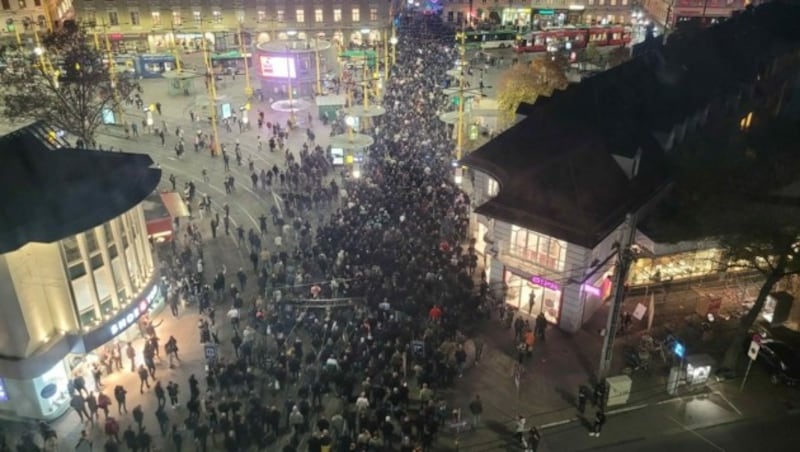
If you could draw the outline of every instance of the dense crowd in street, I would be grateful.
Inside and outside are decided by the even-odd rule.
[[[202,169],[203,182],[222,177],[229,197],[237,189],[230,166],[247,167],[253,190],[275,204],[258,217],[258,229],[234,224],[227,201],[215,210],[209,196],[198,192],[193,181],[184,182],[184,195],[193,212],[191,220],[176,222],[177,234],[171,250],[162,253],[162,288],[172,315],[178,315],[184,303],[199,309],[198,338],[201,344],[216,344],[219,351],[203,375],[191,375],[186,382],[156,380],[157,363],[179,364],[178,345],[173,337],[160,344],[159,336],[169,336],[146,318],[140,326],[145,339],[140,350],[118,344],[108,350],[108,365],[134,372],[139,376],[139,393],[153,393],[158,402],[154,415],[161,432],[148,432],[143,425],[143,406],[132,407],[129,420],[124,386],[103,389],[99,373],[89,392],[80,375],[71,383],[72,406],[86,427],[75,450],[92,450],[94,424],[102,425],[104,450],[150,451],[161,440],[167,449],[242,450],[376,451],[380,450],[429,451],[441,429],[467,426],[459,410],[449,409],[436,392],[462,375],[467,359],[461,327],[485,309],[482,302],[488,286],[474,287],[475,251],[467,233],[469,199],[454,182],[452,129],[436,117],[448,101],[440,89],[457,57],[451,38],[437,17],[402,17],[399,32],[403,37],[382,98],[387,113],[370,125],[375,141],[363,162],[361,174],[337,174],[309,129],[302,149],[287,148],[289,133],[304,133],[298,128],[273,124],[259,116],[258,152],[284,153],[285,166],[259,169],[251,158],[245,159],[237,139],[233,149],[221,147],[222,175]],[[204,267],[203,242],[223,234],[233,236],[235,245],[248,256],[253,267],[209,275]],[[470,405],[472,428],[480,422],[481,403],[477,395]],[[210,147],[210,138],[199,129],[195,138],[195,151]],[[539,434],[523,425],[516,432],[534,446]],[[58,440],[43,423],[41,435],[54,451]],[[177,157],[184,153],[183,130],[175,128]],[[332,123],[332,135],[344,129],[342,116]],[[173,191],[180,188],[174,175],[169,176]],[[33,450],[32,440],[18,450]],[[164,144],[165,122],[158,134]]]

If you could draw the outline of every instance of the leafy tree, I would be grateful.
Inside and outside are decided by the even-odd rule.
[[[91,45],[84,32],[76,27],[66,27],[45,36],[37,49],[26,46],[6,47],[0,57],[7,67],[0,75],[0,93],[2,97],[0,114],[13,121],[42,120],[74,135],[86,143],[92,143],[98,128],[102,123],[102,112],[106,109],[117,109],[117,102],[127,98],[135,86],[133,81],[122,76],[112,77],[108,62],[104,61],[103,54]],[[118,97],[115,98],[113,86],[117,89]]]
[[[565,73],[568,66],[567,58],[559,53],[535,59],[530,64],[520,63],[514,64],[502,74],[499,82],[498,99],[501,123],[509,124],[514,120],[518,106],[522,103],[533,103],[539,95],[550,96],[555,89],[565,89],[568,83]]]
[[[607,54],[606,61],[609,68],[617,66],[623,63],[631,58],[631,54],[630,49],[624,46],[618,46],[613,49]]]
[[[589,43],[581,53],[580,60],[584,62],[600,66],[603,58],[595,43]]]
[[[672,241],[703,237],[714,238],[727,255],[724,265],[758,271],[765,277],[752,308],[741,319],[723,362],[723,368],[735,369],[742,354],[741,344],[763,308],[767,297],[782,279],[800,272],[800,196],[798,174],[800,163],[796,157],[800,135],[800,127],[795,123],[775,122],[761,126],[748,134],[724,128],[698,134],[684,146],[674,162],[675,180],[674,189],[657,214],[655,224],[661,225],[659,232]]]

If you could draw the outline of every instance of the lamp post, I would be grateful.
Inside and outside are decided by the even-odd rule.
[[[113,110],[116,118],[123,125],[121,104],[118,90],[115,63],[108,34],[108,28],[103,20],[102,26],[103,26],[106,57],[108,60],[108,64],[109,76],[114,104]]]
[[[320,65],[319,42],[319,37],[314,38],[314,46],[316,73],[316,90],[318,96],[322,95],[322,75],[320,72]]]
[[[176,43],[175,23],[173,21],[172,30],[172,34],[171,45],[170,47],[175,58],[176,64],[176,71],[180,74],[182,71],[182,66],[180,56],[180,50]]]
[[[398,42],[398,39],[396,35],[396,31],[394,25],[392,27],[392,37],[390,38],[390,42],[392,46],[392,65],[396,65],[396,46]]]
[[[217,113],[215,75],[213,68],[205,34],[203,28],[201,19],[201,25],[200,29],[204,61],[206,68],[207,85],[209,100],[209,113],[212,130],[212,141],[210,149],[212,157],[218,155],[219,137],[217,123]]]
[[[238,29],[238,36],[240,47],[240,52],[242,56],[244,65],[245,81],[245,95],[248,102],[252,97],[253,93],[253,89],[251,83],[250,75],[249,66],[248,54],[244,45],[242,30],[242,22],[240,19]]]
[[[294,59],[291,51],[291,47],[288,43],[286,46],[287,57],[287,75],[288,95],[290,115],[290,122],[292,126],[295,124],[296,119],[294,109],[294,97],[293,93],[292,80],[294,65]],[[297,31],[294,30],[290,30],[286,32],[290,39],[294,39],[297,35]]]
[[[368,75],[369,57],[368,50],[364,50],[363,69],[362,81],[363,91],[363,102],[365,111],[369,108],[369,104]],[[364,28],[359,31],[362,35],[362,45],[366,46],[366,41],[368,38],[370,32],[370,28]],[[376,62],[377,64],[377,57]]]
[[[388,81],[389,69],[388,46],[389,42],[388,41],[388,33],[384,33],[386,34],[382,35],[384,47],[384,80]]]

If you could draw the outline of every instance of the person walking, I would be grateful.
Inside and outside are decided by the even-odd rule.
[[[580,385],[577,400],[577,407],[580,414],[582,415],[584,414],[589,391],[587,387],[583,385]]]
[[[515,422],[515,436],[518,442],[523,443],[524,437],[526,430],[526,418],[520,414],[517,418]]]
[[[525,452],[536,452],[538,448],[541,438],[540,434],[535,426],[531,426],[527,434],[525,441]]]
[[[118,414],[121,415],[123,411],[127,414],[128,412],[126,404],[126,397],[127,391],[122,385],[117,385],[114,390],[114,395],[118,405]]]
[[[86,408],[85,399],[80,393],[76,393],[72,398],[70,402],[70,406],[78,413],[81,422],[85,422],[85,420],[90,420],[91,417]]]
[[[596,416],[592,427],[592,431],[591,431],[588,436],[599,437],[602,429],[605,423],[606,419],[604,412],[601,409],[596,412]]]
[[[143,394],[145,385],[150,390],[149,380],[150,374],[147,368],[142,363],[138,369],[138,373],[140,380],[140,394]]]
[[[131,342],[128,342],[128,343],[126,347],[126,355],[130,362],[131,373],[132,372],[136,372],[135,360],[136,354],[135,350],[133,347]]]
[[[179,389],[178,384],[172,381],[168,381],[167,390],[169,396],[172,409],[176,408],[178,404],[178,397]]]
[[[112,402],[110,398],[102,392],[99,392],[97,399],[97,404],[98,408],[104,412],[104,418],[108,420],[109,414],[109,408]]]
[[[91,440],[89,440],[86,430],[81,430],[80,437],[75,447],[75,452],[91,452],[92,450],[93,444]]]
[[[474,354],[474,360],[476,365],[479,364],[484,346],[484,342],[482,338],[478,337],[473,338]]]
[[[140,430],[142,430],[143,426],[143,419],[144,413],[142,408],[141,405],[137,405],[132,411],[132,415],[134,419],[135,422]]]
[[[166,403],[166,394],[164,389],[159,380],[155,382],[154,392],[157,399],[158,405],[159,410],[164,407]]]
[[[483,410],[482,402],[479,395],[476,394],[474,398],[469,405],[469,410],[472,415],[473,427],[478,428],[481,421],[482,410]]]

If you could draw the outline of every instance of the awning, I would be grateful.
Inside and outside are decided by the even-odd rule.
[[[169,213],[172,218],[189,217],[189,211],[187,206],[178,193],[174,192],[161,192],[160,196]]]

